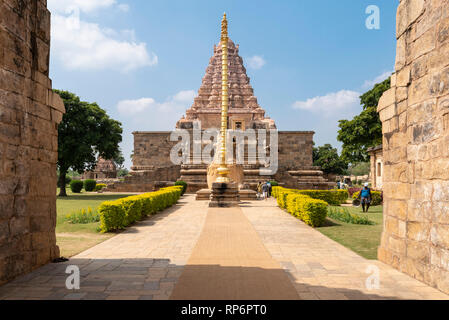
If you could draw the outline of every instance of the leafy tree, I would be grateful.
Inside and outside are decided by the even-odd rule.
[[[54,90],[63,99],[66,110],[63,119],[58,128],[58,141],[59,145],[58,154],[58,162],[59,176],[61,188],[59,196],[66,197],[65,180],[69,170],[75,171],[81,174],[85,171],[93,170],[96,167],[97,155],[105,159],[115,159],[119,154],[119,144],[122,140],[122,132],[121,123],[112,119],[107,115],[106,111],[102,109],[95,103],[91,103],[80,101],[80,98],[74,94],[67,91]]]
[[[315,166],[320,166],[325,174],[344,174],[346,171],[348,166],[346,162],[341,159],[338,153],[337,149],[333,148],[330,144],[324,144],[326,145],[313,149],[313,158]]]
[[[129,170],[125,168],[121,168],[123,169],[119,169],[117,173],[117,176],[120,177],[125,177],[129,175]]]
[[[350,166],[349,170],[348,170],[350,175],[358,176],[362,176],[367,175],[370,173],[370,162],[359,162]]]
[[[390,88],[390,77],[381,83],[375,85],[374,88],[364,94],[360,97],[363,111],[352,120],[339,120],[339,129],[337,140],[343,143],[342,154],[342,158],[349,163],[366,162],[369,158],[367,151],[368,148],[382,144],[382,126],[377,109],[378,104],[382,94]]]

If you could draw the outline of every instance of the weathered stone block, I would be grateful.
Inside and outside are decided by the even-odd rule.
[[[444,225],[438,224],[440,225],[433,225],[431,229],[430,234],[432,244],[445,250],[449,250],[449,225]]]
[[[408,222],[407,223],[407,238],[411,240],[418,241],[423,241],[425,242],[430,241],[430,224],[421,222],[414,222],[410,221]]]
[[[397,32],[397,38],[399,38],[419,16],[423,13],[424,9],[424,0],[404,0],[400,2],[398,9],[396,26]]]

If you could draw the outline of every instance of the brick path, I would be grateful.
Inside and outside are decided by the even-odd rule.
[[[135,226],[107,241],[80,254],[66,263],[47,265],[0,288],[0,299],[152,299],[209,298],[328,299],[448,299],[448,296],[377,261],[368,261],[309,227],[277,208],[274,201],[245,203],[240,209],[209,209],[206,202],[195,202],[193,196],[186,196],[178,205]],[[66,277],[65,270],[68,265],[78,265],[81,271],[81,291],[70,291],[65,288]],[[368,276],[365,272],[369,266],[380,268],[380,289],[371,291],[366,288],[365,283]]]

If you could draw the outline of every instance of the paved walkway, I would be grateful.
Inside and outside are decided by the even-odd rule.
[[[278,208],[274,201],[245,203],[240,209],[209,209],[206,202],[195,202],[193,196],[185,196],[179,204],[78,255],[66,263],[47,265],[0,288],[0,299],[114,299],[278,299],[449,299],[448,296],[377,261],[368,261],[309,227]],[[67,275],[65,271],[68,265],[78,265],[81,272],[81,289],[76,291],[65,289]],[[379,272],[380,283],[378,289],[370,290],[366,288],[367,268]]]

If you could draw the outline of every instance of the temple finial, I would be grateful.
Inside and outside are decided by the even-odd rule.
[[[224,13],[222,21],[221,39],[222,41],[224,40],[228,40],[228,23],[226,13]]]

